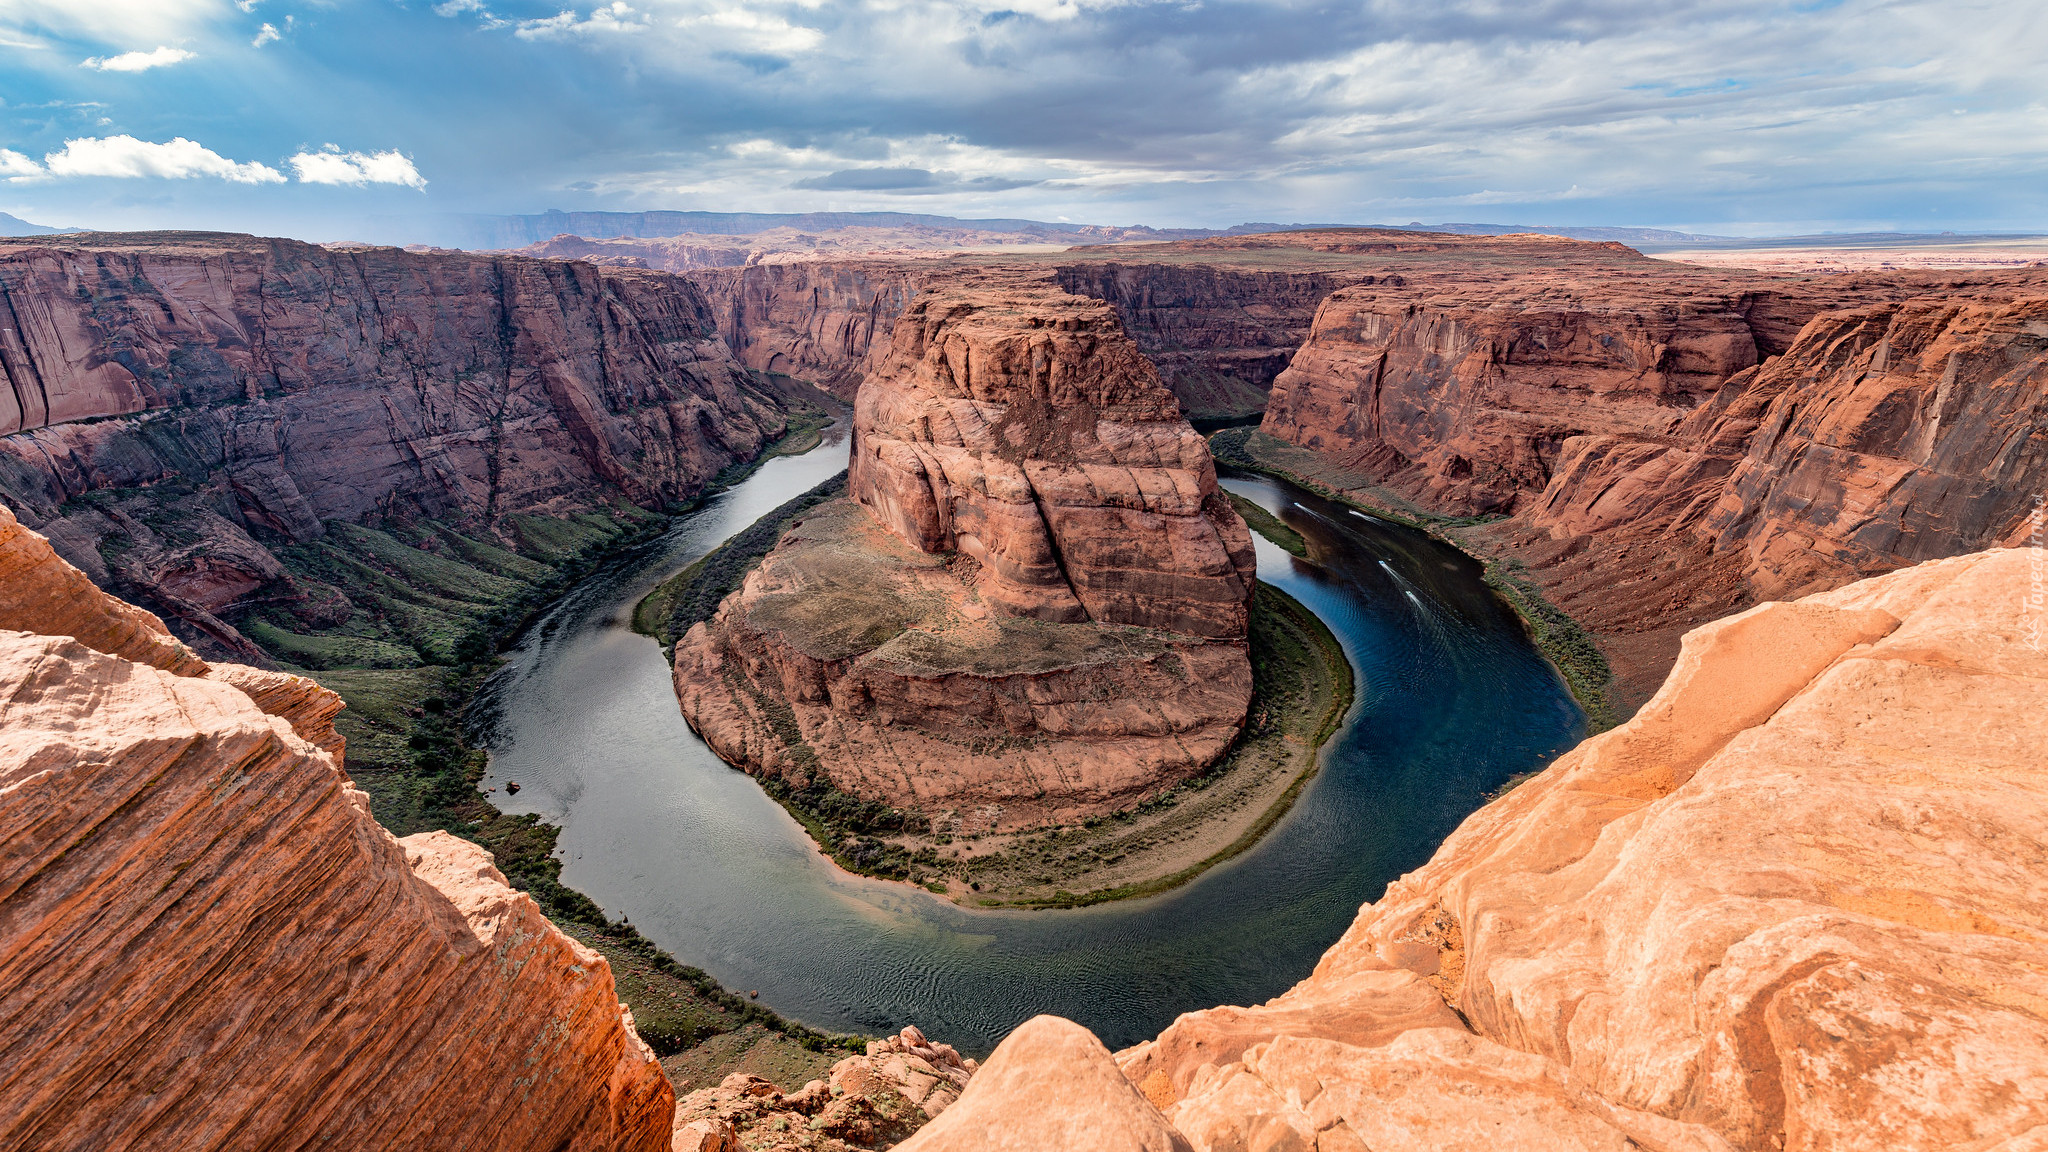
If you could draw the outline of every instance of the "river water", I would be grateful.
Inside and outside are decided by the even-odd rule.
[[[787,1015],[822,1029],[876,1034],[912,1023],[971,1052],[983,1053],[1020,1021],[1047,1011],[1088,1025],[1113,1049],[1152,1036],[1184,1010],[1266,1000],[1306,975],[1357,912],[1395,877],[1422,864],[1456,824],[1509,776],[1545,763],[1581,736],[1583,718],[1554,672],[1529,645],[1514,615],[1481,584],[1478,565],[1446,545],[1264,477],[1226,477],[1225,486],[1275,512],[1310,540],[1312,564],[1257,538],[1259,573],[1315,610],[1339,638],[1357,673],[1359,698],[1293,810],[1253,850],[1167,895],[1076,910],[1024,912],[964,910],[915,888],[844,875],[818,853],[800,827],[749,778],[716,758],[682,721],[658,645],[629,631],[631,608],[647,590],[778,505],[842,469],[847,452],[844,420],[808,455],[775,459],[645,547],[583,581],[532,628],[483,696],[476,736],[491,753],[490,784],[517,781],[523,790],[497,801],[508,812],[534,812],[562,827],[563,878],[676,956]]]

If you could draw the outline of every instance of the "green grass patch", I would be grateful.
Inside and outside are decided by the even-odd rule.
[[[846,493],[847,474],[843,471],[775,509],[673,577],[654,588],[635,607],[631,624],[636,631],[656,638],[665,646],[671,646],[695,624],[710,618],[727,595],[739,587],[747,575],[776,544],[790,524],[812,508]]]
[[[1244,497],[1225,490],[1230,502],[1251,529],[1297,557],[1307,557],[1306,539],[1263,507]]]

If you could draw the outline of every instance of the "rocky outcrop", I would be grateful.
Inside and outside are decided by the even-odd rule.
[[[1109,1051],[1086,1029],[1058,1017],[1038,1016],[1019,1026],[991,1055],[957,1105],[900,1147],[907,1152],[1035,1152],[1040,1149],[1083,1148],[1137,1152],[1188,1152],[1189,1146],[1120,1072]]]
[[[2042,887],[2048,790],[2038,766],[2048,672],[2039,589],[2048,549],[2012,549],[1932,562],[1794,602],[1773,602],[1693,631],[1665,688],[1628,724],[1585,742],[1543,773],[1468,818],[1424,868],[1390,885],[1301,984],[1267,1005],[1193,1013],[1117,1060],[1150,1102],[1116,1104],[1118,1123],[1142,1123],[1155,1105],[1195,1149],[1639,1148],[1788,1151],[2031,1147],[2048,1128],[2048,901]],[[1009,1081],[993,1076],[999,1052],[946,1118],[984,1118],[948,1148],[996,1148],[1062,1109],[1031,1077],[1059,1073],[1038,1064]],[[936,1147],[938,1123],[906,1148]]]
[[[675,648],[676,688],[687,719],[727,761],[807,788],[820,784],[962,826],[1009,827],[1084,817],[1152,795],[1221,758],[1240,730],[1252,690],[1245,637],[1253,575],[1249,532],[1219,492],[1205,442],[1193,432],[1103,303],[1005,281],[926,293],[898,323],[890,348],[876,350],[856,407],[849,499],[825,505],[795,525],[711,621],[694,626]]]
[[[692,1092],[679,1102],[675,1113],[675,1152],[842,1152],[852,1147],[891,1147],[952,1106],[979,1067],[975,1060],[961,1057],[950,1045],[928,1041],[914,1025],[896,1035],[869,1042],[867,1055],[844,1058],[831,1067],[828,1080],[814,1080],[787,1094],[766,1079],[744,1073],[731,1073],[718,1086]]]
[[[1222,639],[1244,636],[1254,571],[1249,533],[1218,488],[1206,443],[1181,418],[1174,400],[1104,304],[1044,289],[991,285],[928,292],[899,320],[890,349],[875,354],[856,407],[849,490],[881,523],[924,552],[961,552],[982,567],[976,588],[991,602],[1017,615],[1048,621],[1138,625]]]
[[[673,1092],[616,997],[606,962],[550,925],[529,897],[510,888],[481,848],[438,832],[396,841],[376,824],[332,751],[316,742],[339,700],[299,677],[199,663],[146,614],[100,594],[9,518],[0,527],[0,697],[7,700],[0,755],[0,1042],[11,1056],[0,1076],[0,1145],[31,1148],[262,1147],[661,1149],[669,1146]]]
[[[98,583],[148,601],[195,634],[252,657],[221,618],[235,608],[299,596],[270,546],[319,538],[327,521],[410,515],[489,526],[507,515],[632,503],[654,508],[695,495],[725,466],[752,456],[786,425],[776,399],[757,390],[717,337],[702,296],[675,276],[553,261],[321,247],[241,236],[169,233],[91,236],[0,246],[0,432],[0,496]]]
[[[2048,1130],[2048,923],[2042,889],[2048,786],[2038,769],[2048,670],[2038,589],[2048,550],[2010,549],[1927,564],[1695,628],[1664,689],[1628,725],[1583,743],[1542,774],[1469,817],[1430,862],[1369,904],[1306,981],[1263,1006],[1192,1013],[1117,1061],[1194,1148],[1697,1148],[1701,1150],[1903,1150],[2024,1147]],[[949,1115],[990,1115],[1015,1130],[1058,1108],[1026,1087],[1000,1098],[986,1069]],[[957,1148],[1002,1148],[988,1135]]]

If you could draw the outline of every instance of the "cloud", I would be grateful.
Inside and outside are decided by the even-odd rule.
[[[300,183],[360,186],[374,183],[402,185],[423,191],[427,182],[421,175],[410,158],[395,150],[374,153],[344,152],[331,143],[319,152],[301,152],[288,159]]]
[[[564,10],[551,18],[519,20],[513,34],[520,39],[534,40],[646,29],[649,19],[621,0],[612,3],[595,8],[587,17],[579,18],[573,10]]]
[[[837,171],[826,175],[797,181],[790,186],[797,189],[828,191],[862,191],[901,195],[933,195],[967,192],[993,192],[1033,186],[1043,182],[987,176],[964,181],[953,173],[917,168],[858,168]]]
[[[283,174],[262,163],[232,161],[193,141],[179,136],[166,143],[152,143],[125,134],[101,138],[82,138],[66,140],[63,150],[45,155],[46,172],[53,177],[171,178],[215,177],[234,183],[254,185],[285,182]]]
[[[21,153],[8,149],[0,148],[0,176],[13,179],[32,178],[43,174],[43,169],[35,160]]]
[[[257,34],[251,41],[251,47],[260,48],[267,44],[281,39],[281,34],[275,25],[265,21],[261,26]]]
[[[114,44],[185,39],[197,33],[221,11],[221,0],[0,0],[0,29],[19,29],[62,38],[75,38],[103,44]]]
[[[92,57],[81,62],[81,67],[102,71],[123,72],[141,72],[152,68],[169,66],[195,57],[194,52],[167,46],[161,46],[149,52],[133,51],[110,57]]]

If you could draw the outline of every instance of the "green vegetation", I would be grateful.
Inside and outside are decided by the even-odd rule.
[[[507,515],[489,532],[422,518],[386,518],[368,526],[331,522],[323,539],[275,550],[306,595],[300,602],[260,606],[233,623],[288,669],[309,675],[342,696],[349,706],[335,721],[347,744],[347,770],[369,798],[373,816],[396,836],[441,829],[483,845],[514,887],[531,895],[555,924],[605,956],[642,1037],[664,1058],[707,1063],[689,1053],[713,1038],[744,1033],[749,1041],[739,1050],[753,1066],[806,1070],[864,1046],[864,1039],[819,1033],[723,989],[704,971],[678,963],[625,922],[610,923],[596,903],[562,883],[556,828],[533,816],[499,813],[480,789],[488,755],[465,741],[464,709],[499,662],[496,653],[561,594],[598,565],[661,534],[670,518],[626,505],[563,516]],[[814,443],[828,415],[814,421],[792,420],[793,436]]]
[[[1225,491],[1230,502],[1251,529],[1295,556],[1307,557],[1306,539],[1263,507],[1235,493]]]
[[[633,615],[633,629],[671,647],[693,624],[709,619],[726,596],[739,587],[747,575],[774,546],[793,521],[812,508],[846,493],[847,475],[843,471],[780,506],[653,590],[636,605]]]
[[[1576,621],[1547,600],[1517,559],[1486,560],[1484,580],[1520,614],[1537,648],[1559,669],[1573,695],[1586,714],[1589,734],[1605,731],[1620,722],[1609,694],[1613,679],[1611,667],[1592,636]]]
[[[1623,720],[1611,697],[1612,671],[1592,634],[1546,598],[1519,560],[1479,557],[1449,531],[1493,523],[1503,516],[1455,517],[1431,514],[1389,493],[1377,493],[1385,503],[1367,504],[1353,497],[1348,490],[1370,487],[1368,478],[1345,474],[1312,452],[1264,434],[1253,428],[1230,428],[1211,436],[1212,456],[1222,464],[1283,479],[1382,520],[1423,531],[1482,561],[1485,581],[1521,618],[1533,644],[1558,670],[1587,718],[1589,735],[1605,731]]]

